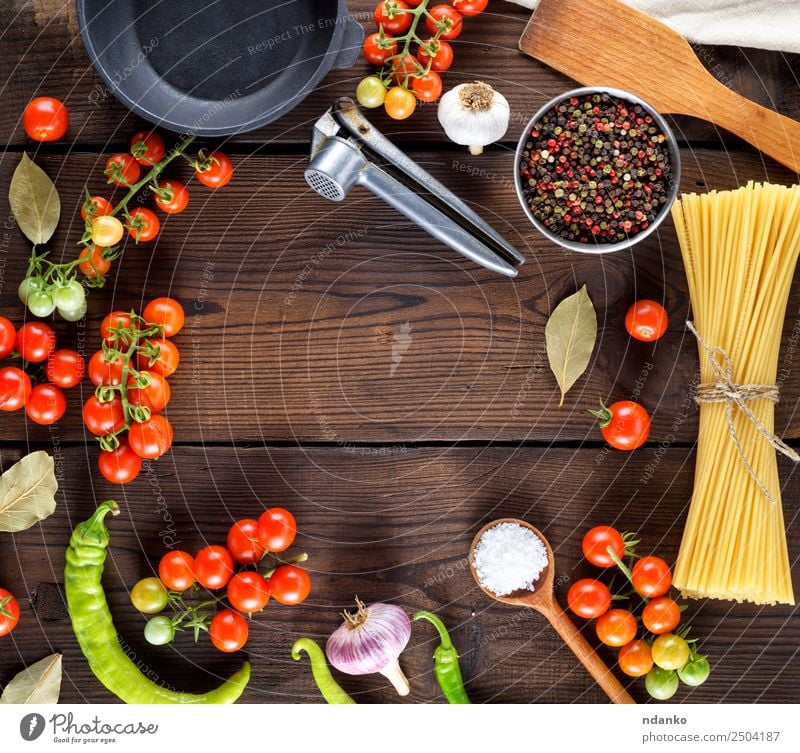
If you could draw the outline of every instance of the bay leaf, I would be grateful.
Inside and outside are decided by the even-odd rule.
[[[0,476],[0,531],[13,532],[24,530],[53,513],[56,506],[55,496],[58,486],[54,471],[54,460],[48,453],[43,451],[36,451],[24,457]]]
[[[22,157],[13,174],[10,184],[8,197],[12,213],[21,231],[34,244],[44,244],[51,238],[57,226],[60,216],[60,199],[54,184],[42,169],[31,160],[25,152]]]
[[[597,334],[597,316],[585,285],[579,291],[560,302],[549,318],[545,330],[546,346],[550,368],[555,376],[561,391],[561,399],[559,406],[563,405],[566,393],[586,370],[593,352]]]
[[[35,663],[19,673],[8,683],[0,696],[0,704],[56,704],[59,698],[62,678],[62,654],[55,653]]]

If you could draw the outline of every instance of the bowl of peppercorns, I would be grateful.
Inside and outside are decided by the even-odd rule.
[[[571,90],[547,103],[531,119],[522,134],[516,151],[515,184],[520,201],[529,219],[542,234],[562,247],[585,253],[606,253],[628,248],[651,234],[665,218],[678,193],[680,180],[680,158],[676,140],[664,118],[644,101],[632,94],[618,89],[586,87]]]

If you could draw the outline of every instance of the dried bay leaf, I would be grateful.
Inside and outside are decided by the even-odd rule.
[[[586,370],[594,348],[597,334],[597,320],[595,310],[584,284],[579,291],[563,300],[555,309],[548,320],[545,331],[546,346],[550,368],[555,376],[561,391],[561,399],[559,406],[563,405],[565,395],[575,382]]]
[[[42,169],[35,164],[24,152],[22,157],[14,172],[10,184],[8,197],[12,213],[21,231],[34,244],[44,244],[51,238],[57,226],[60,216],[60,199],[54,184]]]
[[[0,698],[0,704],[56,704],[59,698],[62,678],[62,654],[52,654],[27,668],[16,675],[6,686]]]
[[[55,496],[58,486],[54,471],[54,462],[52,457],[44,451],[36,451],[22,458],[0,477],[0,531],[13,532],[24,530],[53,513],[56,506]]]

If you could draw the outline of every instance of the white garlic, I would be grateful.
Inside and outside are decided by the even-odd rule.
[[[484,82],[477,81],[472,83],[458,85],[441,97],[438,107],[438,119],[448,137],[455,143],[468,146],[471,154],[480,155],[483,151],[483,147],[502,138],[508,129],[510,110],[509,105],[505,97]]]

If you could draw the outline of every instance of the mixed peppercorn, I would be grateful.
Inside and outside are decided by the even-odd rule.
[[[617,243],[645,230],[668,204],[672,174],[666,136],[643,107],[602,92],[564,99],[533,125],[523,151],[519,168],[524,195],[532,213],[549,232],[562,239],[582,243]]]

